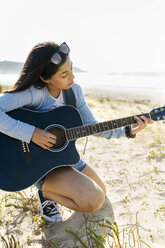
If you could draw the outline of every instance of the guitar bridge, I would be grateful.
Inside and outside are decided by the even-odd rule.
[[[22,142],[22,149],[24,156],[24,157],[26,161],[30,161],[32,159],[29,147],[28,143],[27,143],[23,141]]]

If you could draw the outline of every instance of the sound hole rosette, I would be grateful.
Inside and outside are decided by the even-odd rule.
[[[59,152],[63,150],[67,147],[68,143],[69,143],[66,138],[65,131],[66,129],[62,126],[59,124],[53,124],[48,126],[44,129],[44,130],[51,133],[56,136],[56,144],[52,147],[47,149],[50,151],[53,152]]]

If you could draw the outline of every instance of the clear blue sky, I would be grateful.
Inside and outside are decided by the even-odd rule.
[[[24,61],[32,47],[38,42],[52,40],[59,43],[66,41],[70,47],[71,51],[71,58],[74,65],[83,69],[90,71],[128,72],[129,71],[165,71],[165,0],[45,0],[0,0],[0,61],[5,60]]]

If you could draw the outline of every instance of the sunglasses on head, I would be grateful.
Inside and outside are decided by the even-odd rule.
[[[66,55],[68,55],[70,51],[70,50],[67,44],[65,42],[63,43],[59,46],[58,51],[54,53],[50,60],[50,62],[51,62],[57,65],[60,64],[62,59],[60,53],[62,53]]]

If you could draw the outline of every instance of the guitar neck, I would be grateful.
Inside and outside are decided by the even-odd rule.
[[[134,118],[134,116],[129,116],[129,117],[112,120],[88,125],[80,126],[73,128],[72,128],[65,130],[65,134],[68,141],[76,140],[76,139],[100,133],[114,129],[128,126],[134,123],[136,123],[136,121]],[[142,115],[144,116],[150,119],[150,113],[146,113]],[[140,117],[141,115],[137,115],[135,116]]]

